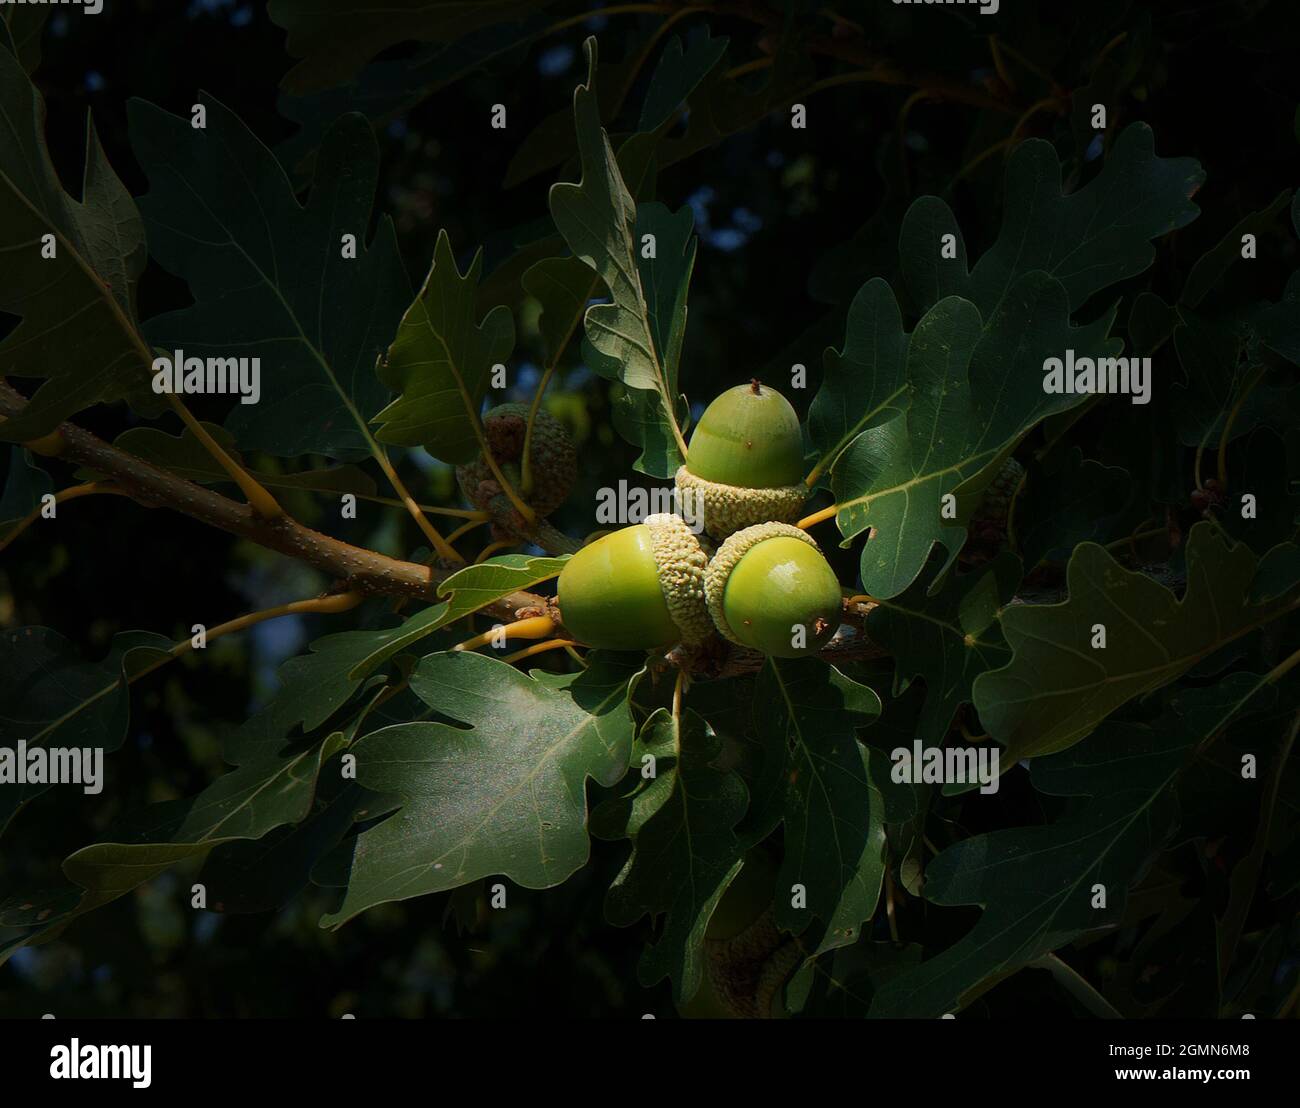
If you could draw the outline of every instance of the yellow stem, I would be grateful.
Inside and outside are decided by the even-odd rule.
[[[61,455],[66,447],[66,441],[58,429],[56,431],[21,444],[27,449],[42,456],[51,457],[57,457]]]
[[[1123,43],[1128,37],[1128,32],[1126,31],[1117,35],[1108,42],[1099,53],[1093,63],[1091,71],[1095,72],[1107,55],[1116,47]]]
[[[532,443],[535,421],[543,399],[544,394],[556,367],[554,360],[544,370],[533,396],[526,425],[520,464],[521,468],[521,479],[520,484],[522,496],[528,497],[533,492],[533,476],[531,463]],[[552,356],[557,362],[561,351],[555,351]],[[567,347],[568,335],[564,343]],[[571,337],[573,328],[568,332]]]
[[[977,155],[958,170],[954,177],[954,181],[962,179],[988,158],[1011,145],[1015,138],[1014,134],[994,143]]]
[[[846,599],[844,603],[850,606],[867,603],[874,604],[882,603],[876,598],[868,594],[854,594]]]
[[[1056,79],[1040,65],[1031,60],[1017,49],[1008,43],[999,41],[999,49],[1018,62],[1022,67],[1038,76],[1046,83],[1055,89],[1060,87]]]
[[[445,560],[455,564],[463,564],[465,559],[449,545],[445,539],[433,526],[425,516],[399,477],[383,449],[377,447],[373,452],[378,463],[403,504],[439,556]]]
[[[1300,662],[1300,650],[1297,650],[1265,676],[1264,682],[1270,684],[1276,683]]]
[[[1264,375],[1265,367],[1261,366],[1246,385],[1234,404],[1225,423],[1220,439],[1218,451],[1218,477],[1221,490],[1227,490],[1227,456],[1231,430],[1246,400]]]
[[[483,645],[516,639],[542,639],[553,633],[556,625],[549,617],[539,616],[524,619],[508,624],[498,626],[474,636],[452,647],[452,651],[459,652],[474,650]]]
[[[993,34],[989,36],[990,51],[995,69],[1003,83],[1010,92],[1016,92],[1016,86],[1006,66],[999,40],[997,34]]]
[[[1135,532],[1125,537],[1107,544],[1102,548],[1108,550],[1127,545],[1131,545],[1141,540],[1168,534],[1168,527],[1165,523],[1159,526]],[[1136,551],[1133,556],[1136,557]]]
[[[680,728],[683,699],[688,679],[685,669],[678,669],[674,687],[672,703],[672,714],[676,723]]]
[[[671,4],[665,3],[629,3],[602,8],[598,10],[585,11],[580,14],[562,19],[548,26],[542,36],[551,35],[572,26],[584,23],[596,16],[606,17],[619,14],[643,14],[676,13],[682,10]],[[684,14],[709,10],[705,5],[697,8],[686,9]]]
[[[733,79],[758,70],[772,66],[775,60],[772,56],[763,56],[734,67],[724,73],[724,79]]]
[[[490,543],[481,550],[474,560],[474,564],[478,564],[486,560],[498,551],[517,545],[514,540],[501,540]]]
[[[427,505],[417,503],[416,507],[423,513],[479,522],[487,522],[491,517],[488,512],[471,509],[458,509]],[[398,499],[358,493],[354,493],[357,499],[394,507],[405,507],[404,502]],[[303,491],[327,495],[339,495],[337,490],[313,489],[302,488]]]
[[[167,397],[169,403],[191,432],[238,486],[255,513],[265,519],[276,519],[285,516],[284,510],[269,491],[265,488],[241,465],[237,462],[217,443],[176,394],[168,392]]]
[[[553,639],[535,644],[506,656],[500,660],[507,663],[513,663],[541,653],[561,648],[567,649],[578,645],[573,640],[559,639]]]
[[[471,520],[449,533],[446,537],[447,544],[453,544],[461,537],[470,531],[484,524],[487,520],[486,518],[479,520]]]
[[[92,482],[70,487],[55,494],[54,499],[57,504],[91,495],[102,494],[126,496],[125,492],[110,481]],[[0,552],[5,549],[36,520],[41,517],[43,507],[38,507],[18,521],[8,535],[0,540]]]
[[[1047,108],[1055,108],[1058,115],[1063,112],[1063,105],[1057,97],[1052,96],[1040,99],[1030,106],[1018,119],[1011,133],[1009,141],[1014,143],[1024,126],[1035,114]]]
[[[316,613],[336,613],[349,610],[361,603],[364,598],[360,593],[347,592],[297,601],[250,613],[207,630],[205,636],[207,642],[267,620],[291,614]],[[193,649],[193,638],[188,638],[175,643],[169,652],[129,677],[128,683],[132,683]]]
[[[798,521],[795,526],[805,530],[809,528],[834,517],[840,509],[839,504],[833,504]]]
[[[530,527],[536,523],[536,514],[530,505],[526,504],[517,491],[503,473],[487,442],[480,418],[467,404],[466,410],[471,414],[471,424],[479,444],[481,453],[496,481],[515,509]]]

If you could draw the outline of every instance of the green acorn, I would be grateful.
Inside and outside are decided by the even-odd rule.
[[[801,657],[817,652],[832,638],[839,625],[842,608],[842,592],[833,570],[807,532],[788,524],[772,522],[751,526],[728,537],[709,563],[705,579],[705,595],[709,613],[721,634],[734,643],[777,657]]]
[[[667,648],[680,642],[694,646],[714,631],[704,599],[704,579],[708,559],[698,539],[678,516],[658,513],[639,523],[604,536],[574,553],[560,574],[557,589],[564,628],[587,646],[621,650]]]
[[[685,463],[676,471],[675,482],[685,515],[689,517],[702,510],[705,530],[718,541],[754,523],[796,520],[808,493],[802,479],[804,471],[802,435],[797,414],[781,393],[756,381],[724,391],[707,407],[691,436]]]

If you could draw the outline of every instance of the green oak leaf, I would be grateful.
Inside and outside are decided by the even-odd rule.
[[[0,26],[3,30],[0,40],[0,49],[8,49],[15,55],[25,71],[30,74],[35,71],[41,60],[41,40],[45,25],[50,13],[47,6],[18,6],[10,5],[0,8]]]
[[[489,875],[502,875],[526,888],[546,888],[562,882],[588,861],[585,780],[613,786],[627,770],[633,735],[629,695],[642,668],[624,655],[591,655],[587,669],[576,675],[525,674],[490,658],[470,653],[435,653],[422,659],[410,677],[411,687],[432,709],[466,726],[419,722],[394,726],[365,735],[354,746],[359,784],[379,792],[399,794],[404,806],[381,822],[364,830],[321,863],[319,881],[348,887],[338,908],[322,918],[322,926],[337,926],[375,904],[451,889]]]
[[[669,710],[659,707],[645,723],[632,750],[632,784],[623,795],[604,802],[592,812],[591,831],[601,838],[631,838],[632,852],[607,893],[605,909],[608,920],[616,926],[628,927],[644,916],[665,917],[654,944],[647,947],[640,961],[638,977],[647,988],[670,976],[678,1003],[684,1003],[696,994],[705,973],[705,932],[717,903],[742,866],[745,846],[734,830],[747,809],[748,793],[736,771],[715,769],[722,745],[703,719],[689,710],[678,721]],[[653,776],[644,776],[648,765],[653,765]]]
[[[937,1018],[960,1007],[998,981],[1079,936],[1122,921],[1128,892],[1175,829],[1179,812],[1174,789],[1191,749],[1261,703],[1254,698],[1268,691],[1265,677],[1236,672],[1215,687],[1182,693],[1183,719],[1161,720],[1154,727],[1111,721],[1087,743],[1033,764],[1035,787],[1050,795],[1091,798],[1049,825],[1002,830],[966,839],[942,851],[926,868],[925,899],[938,906],[981,905],[985,909],[975,927],[954,945],[886,983],[875,996],[870,1015],[881,1018]],[[1108,890],[1105,907],[1097,907],[1093,888],[1100,883]]]
[[[638,204],[635,241],[642,243],[644,234],[654,235],[657,256],[648,259],[640,252],[637,259],[642,285],[646,293],[652,339],[665,371],[669,393],[673,397],[679,425],[688,410],[678,384],[687,315],[686,301],[697,248],[691,208],[684,207],[674,214],[661,203]],[[612,391],[612,414],[614,425],[624,439],[642,449],[632,468],[653,477],[670,478],[684,461],[657,392],[624,387]],[[588,358],[597,372],[605,369],[602,357]]]
[[[726,52],[729,40],[726,36],[712,37],[707,27],[703,27],[698,35],[693,35],[684,46],[680,37],[673,35],[667,41],[647,86],[637,129],[641,132],[654,132],[672,119],[681,105],[686,102],[700,83],[716,66]]]
[[[1180,306],[1194,310],[1217,285],[1223,280],[1234,265],[1242,261],[1242,238],[1247,233],[1260,237],[1274,227],[1280,214],[1287,209],[1293,197],[1290,189],[1283,191],[1266,207],[1245,216],[1211,249],[1201,256],[1191,268],[1179,298]]]
[[[978,505],[979,495],[1020,439],[1043,418],[1086,402],[1086,395],[1046,393],[1042,387],[1044,359],[1067,349],[1092,357],[1120,354],[1122,341],[1107,338],[1114,310],[1088,326],[1073,327],[1065,287],[1044,272],[1030,272],[1000,300],[995,316],[985,320],[972,302],[953,295],[941,300],[918,322],[906,351],[906,373],[912,397],[906,412],[860,433],[835,461],[831,483],[838,504],[837,523],[847,540],[869,529],[874,533],[861,552],[861,573],[865,592],[884,599],[900,594],[917,578],[936,542],[948,549],[945,573],[966,539],[965,523]],[[952,495],[951,514],[945,512],[945,496]]]
[[[895,418],[905,410],[910,399],[906,370],[909,337],[904,330],[901,312],[887,281],[876,277],[862,286],[849,306],[843,350],[825,349],[823,381],[811,404],[808,417],[809,436],[818,454],[818,472],[823,471],[860,432]]]
[[[1005,553],[978,571],[948,577],[934,596],[927,596],[924,582],[919,582],[895,599],[881,600],[868,616],[867,635],[892,655],[896,662],[894,696],[900,696],[915,677],[923,677],[927,694],[914,736],[928,746],[941,745],[961,705],[972,701],[972,683],[980,674],[1003,666],[1012,656],[998,624],[1003,608],[1010,602],[1021,579],[1021,564],[1015,556]]]
[[[1164,686],[1229,643],[1300,606],[1295,579],[1287,592],[1263,604],[1250,603],[1249,592],[1259,559],[1245,544],[1229,546],[1208,521],[1193,526],[1186,549],[1187,589],[1182,600],[1148,576],[1124,569],[1104,548],[1088,542],[1077,547],[1067,567],[1068,600],[1055,605],[1014,605],[1002,612],[1002,630],[1014,653],[1007,667],[980,675],[974,685],[975,703],[984,727],[1008,747],[1005,757],[1013,761],[1065,750],[1084,738],[1123,703]],[[1093,649],[1095,625],[1105,626],[1106,647]]]
[[[654,392],[667,414],[673,412],[676,399],[663,353],[655,347],[655,328],[639,264],[640,244],[636,238],[637,208],[600,120],[593,86],[597,55],[594,37],[584,43],[589,65],[589,83],[574,90],[574,110],[582,170],[580,183],[557,183],[550,189],[550,209],[556,225],[574,254],[595,270],[611,294],[612,302],[589,307],[584,318],[586,336],[597,357],[593,368],[630,388]],[[671,327],[659,329],[661,334],[671,332]]]
[[[856,738],[856,729],[871,722],[882,710],[876,693],[816,659],[768,660],[756,682],[754,720],[759,739],[776,760],[785,753],[780,817],[784,824],[785,855],[777,879],[776,920],[781,929],[801,933],[818,917],[825,929],[810,955],[855,942],[860,924],[874,913],[883,876],[884,831],[880,776],[868,772],[868,751]],[[806,889],[806,906],[795,907],[788,892],[796,883]]]
[[[32,454],[21,446],[13,445],[9,447],[9,463],[0,499],[0,542],[4,542],[19,523],[42,506],[42,497],[54,491],[53,481],[43,468],[37,465]]]
[[[258,839],[235,839],[218,844],[208,855],[197,880],[209,891],[209,908],[226,913],[254,913],[274,910],[293,900],[310,882],[311,869],[350,831],[354,823],[376,816],[385,809],[381,798],[342,776],[321,775],[313,809],[300,824],[279,826]]]
[[[550,4],[553,0],[393,0],[381,7],[359,5],[349,0],[271,0],[267,11],[272,21],[287,31],[287,49],[293,57],[301,59],[282,80],[283,90],[296,96],[331,87],[352,78],[372,57],[407,41],[451,43],[496,24],[522,20]]]
[[[166,656],[174,643],[164,636],[138,631],[115,634],[105,658],[97,662],[83,661],[73,644],[55,631],[42,627],[26,627],[0,632],[0,732],[4,737],[4,745],[16,750],[20,740],[29,748],[100,748],[107,754],[118,750],[125,738],[130,712],[129,679]],[[6,782],[0,788],[0,833],[26,804],[53,786],[47,784]]]
[[[226,422],[240,446],[286,457],[317,452],[346,462],[377,451],[367,425],[389,396],[374,371],[375,360],[393,334],[410,294],[390,217],[381,217],[372,242],[367,246],[378,168],[378,148],[368,123],[356,114],[339,119],[326,137],[305,207],[272,152],[225,106],[203,94],[208,120],[205,130],[138,99],[128,109],[132,147],[150,179],[151,191],[141,199],[152,254],[166,269],[188,280],[195,304],[151,319],[145,327],[151,342],[166,353],[182,348],[187,356],[261,358],[261,398],[254,404],[234,403]],[[344,236],[355,236],[355,257],[345,256]]]
[[[540,15],[519,22],[486,27],[456,40],[427,47],[411,57],[370,63],[352,80],[339,86],[316,90],[302,96],[281,95],[277,110],[287,119],[300,125],[299,131],[275,149],[283,165],[294,167],[309,165],[329,126],[341,115],[358,111],[378,126],[419,105],[435,93],[523,49],[544,32],[550,21]]]
[[[1190,199],[1204,181],[1205,173],[1194,159],[1156,157],[1153,131],[1145,124],[1134,123],[1122,131],[1107,153],[1102,172],[1076,192],[1064,195],[1060,161],[1051,143],[1034,138],[1018,145],[1008,159],[1005,177],[1003,223],[996,240],[968,274],[960,229],[947,206],[934,198],[921,198],[910,208],[900,235],[906,284],[921,309],[953,294],[971,300],[985,318],[992,317],[1026,274],[1039,270],[1053,276],[1066,290],[1070,313],[1078,310],[1095,293],[1146,270],[1155,258],[1152,240],[1190,223],[1200,212]],[[955,235],[957,259],[940,260],[941,234]]]
[[[546,257],[531,265],[522,275],[521,282],[525,291],[539,302],[541,309],[538,325],[547,367],[556,365],[581,322],[590,301],[602,293],[603,285],[598,275],[578,257]]]
[[[277,671],[282,687],[273,700],[238,729],[225,746],[234,761],[265,744],[265,734],[288,736],[300,726],[307,732],[320,727],[390,660],[456,621],[505,596],[557,575],[567,559],[511,554],[466,567],[441,582],[439,593],[448,599],[426,607],[392,628],[343,631],[313,640],[307,653],[288,659]]]
[[[686,101],[685,129],[682,134],[663,138],[659,145],[661,166],[673,165],[695,154],[719,144],[729,136],[752,128],[769,115],[785,112],[788,125],[790,106],[808,93],[817,80],[816,69],[807,51],[791,36],[783,36],[771,66],[761,72],[730,76],[727,64],[714,65],[688,95]]]
[[[351,696],[351,686],[319,661],[306,667],[281,667],[289,680],[271,709],[254,716],[224,744],[224,755],[235,767],[195,796],[150,805],[119,818],[98,840],[66,857],[62,870],[75,888],[65,887],[42,896],[17,896],[0,908],[0,925],[33,927],[13,944],[0,948],[0,961],[24,943],[37,941],[80,916],[105,905],[187,859],[202,857],[215,847],[241,840],[258,840],[284,826],[301,824],[314,810],[323,764],[351,742],[366,713],[356,715],[345,730],[288,737],[287,731],[299,721],[313,730]],[[383,692],[383,680],[372,682],[372,700]],[[314,689],[322,694],[319,703],[311,698]],[[222,910],[216,900],[209,907]]]
[[[1230,412],[1236,411],[1231,428],[1231,441],[1252,430],[1279,412],[1286,421],[1290,401],[1286,390],[1271,387],[1261,382],[1247,395],[1239,409],[1237,403],[1245,383],[1259,367],[1250,363],[1248,330],[1234,319],[1209,320],[1182,306],[1178,310],[1179,322],[1173,332],[1174,345],[1186,377],[1186,385],[1175,385],[1173,393],[1180,442],[1189,447],[1212,441],[1219,443]]]
[[[498,305],[476,324],[476,291],[482,267],[482,252],[477,252],[464,277],[459,274],[446,230],[439,231],[433,259],[424,284],[402,318],[395,337],[377,368],[380,379],[400,394],[375,417],[380,441],[408,446],[421,446],[441,461],[459,464],[471,462],[480,450],[476,421],[489,387],[492,367],[508,358],[515,341],[514,320],[508,308]]]
[[[1007,164],[1004,223],[994,244],[969,271],[960,229],[948,205],[933,197],[919,198],[909,209],[900,232],[900,256],[909,299],[925,313],[908,340],[901,330],[901,314],[890,290],[872,282],[856,302],[865,314],[856,342],[846,342],[845,354],[831,359],[810,434],[824,464],[833,463],[831,486],[840,507],[836,521],[847,540],[871,529],[860,563],[864,588],[874,596],[894,597],[915,580],[936,541],[948,549],[947,569],[965,541],[965,526],[980,492],[1007,453],[1040,421],[1086,402],[1088,397],[1046,394],[1042,388],[1043,361],[1073,348],[1077,357],[1118,356],[1123,342],[1108,337],[1115,310],[1086,326],[1072,327],[1071,317],[1094,293],[1147,269],[1155,254],[1150,240],[1188,223],[1199,213],[1189,199],[1204,178],[1194,160],[1156,158],[1151,129],[1136,123],[1119,135],[1099,176],[1071,195],[1062,194],[1060,162],[1051,144],[1036,139],[1018,145]],[[908,409],[879,424],[892,403]],[[945,516],[939,513],[948,493],[956,499]],[[892,400],[905,382],[908,396]]]
[[[94,404],[127,399],[144,415],[156,415],[163,405],[150,390],[150,351],[136,330],[136,285],[146,262],[144,231],[134,201],[109,164],[88,116],[82,196],[78,202],[65,192],[45,144],[45,103],[12,51],[10,41],[0,41],[0,103],[5,104],[6,140],[0,148],[0,253],[5,259],[4,279],[0,283],[0,310],[22,318],[0,342],[0,363],[11,378],[44,378],[22,413],[0,422],[0,441],[23,442],[44,435],[70,416]],[[47,236],[52,236],[53,257],[47,257]]]

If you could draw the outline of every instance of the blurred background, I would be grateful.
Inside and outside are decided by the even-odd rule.
[[[189,886],[198,867],[182,867],[76,923],[55,942],[22,950],[0,970],[0,1015],[207,1017],[666,1015],[673,1009],[666,985],[644,991],[635,980],[645,926],[616,930],[601,920],[602,895],[624,860],[626,844],[594,842],[594,864],[556,890],[510,889],[511,911],[487,912],[481,887],[374,908],[333,934],[316,926],[325,901],[311,890],[280,910],[238,916],[189,910]],[[792,398],[802,411],[814,392],[825,346],[843,343],[844,308],[865,278],[895,274],[898,218],[914,196],[937,192],[955,205],[973,258],[989,244],[999,227],[1002,151],[993,151],[986,112],[911,96],[911,88],[861,82],[824,87],[808,98],[809,127],[793,131],[784,110],[660,171],[657,197],[672,208],[691,206],[700,238],[681,379],[696,413],[720,390],[755,376],[786,382],[792,363],[809,367],[809,389]],[[1139,118],[1154,126],[1159,154],[1198,157],[1209,173],[1197,201],[1207,215],[1171,239],[1142,283],[1167,297],[1181,285],[1180,268],[1296,179],[1296,39],[1285,23],[1293,4],[1252,2],[1141,4],[1092,0],[1085,4],[1007,4],[998,26],[1019,79],[1076,91],[1075,105],[1103,96],[1111,109],[1110,133]],[[577,176],[552,164],[530,174],[517,161],[525,135],[571,105],[574,86],[586,79],[580,43],[596,33],[603,59],[629,55],[660,25],[662,13],[604,15],[600,4],[549,5],[549,18],[582,17],[378,122],[383,164],[377,208],[392,215],[413,283],[425,273],[439,228],[447,228],[462,268],[482,245],[489,275],[523,243],[549,232],[545,193],[553,181]],[[311,144],[292,119],[313,120],[337,101],[285,102],[277,84],[293,63],[263,4],[232,0],[107,1],[100,16],[55,9],[44,31],[35,79],[47,101],[49,149],[67,184],[80,179],[87,108],[114,167],[135,195],[148,189],[127,142],[125,104],[138,96],[184,116],[202,88],[235,110],[305,184]],[[327,584],[311,570],[180,516],[101,496],[70,505],[59,523],[27,532],[0,561],[0,628],[45,624],[70,638],[88,659],[101,659],[114,632],[135,628],[188,637],[189,628],[316,593]],[[0,893],[58,882],[52,862],[87,842],[124,809],[196,792],[222,772],[221,739],[274,693],[276,667],[336,624],[286,617],[229,638],[135,685],[127,743],[106,762],[110,785],[92,805],[53,805],[50,794],[23,812],[0,843]],[[796,18],[817,22],[821,32],[978,86],[998,79],[981,19],[901,10],[884,4],[797,5]],[[593,489],[631,477],[635,452],[611,430],[607,385],[582,366],[575,342],[547,400],[578,438],[585,466],[578,488],[554,521],[573,535],[592,531]],[[350,541],[407,557],[420,543],[399,511],[365,511],[355,523],[322,518],[322,501],[303,494],[286,498],[296,517]],[[521,335],[506,399],[527,400],[537,379],[536,311],[507,272],[485,288],[515,309]],[[1055,142],[1074,185],[1086,178],[1103,142],[1071,115],[1039,112],[1021,130]],[[1069,1000],[1026,971],[978,1002],[987,1014],[1070,1014]],[[772,45],[752,22],[705,14],[678,23],[676,33],[731,35],[731,65],[763,57]],[[1137,986],[1195,1012],[1198,968],[1165,951],[1159,973]],[[188,303],[186,287],[153,264],[140,285],[141,319]],[[426,500],[458,503],[451,471],[417,450],[403,459]],[[1089,947],[1081,957],[1103,977],[1132,952],[1134,938],[1119,933]],[[1036,795],[1008,790],[998,798],[1001,826],[1043,818]],[[1277,296],[1295,248],[1259,261],[1252,295]],[[132,421],[122,406],[86,411],[77,421],[110,440]],[[644,67],[626,96],[615,131],[634,127],[651,66]],[[196,415],[220,421],[221,398],[193,398]],[[508,128],[489,129],[491,105],[507,104]],[[419,60],[421,46],[388,52],[385,62]],[[845,582],[854,578],[854,552],[836,552]],[[945,926],[958,935],[974,914],[952,911]],[[1083,429],[1104,454],[1102,426]]]

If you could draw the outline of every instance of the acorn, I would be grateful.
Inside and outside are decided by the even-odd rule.
[[[754,380],[721,393],[706,409],[690,436],[685,463],[676,471],[675,482],[684,513],[689,518],[702,511],[704,529],[718,541],[755,523],[796,520],[808,493],[804,481],[803,442],[798,416],[788,401],[777,391]]]
[[[705,594],[708,611],[720,633],[734,643],[776,657],[794,658],[816,653],[831,639],[840,623],[843,596],[836,575],[815,542],[801,529],[785,523],[771,522],[750,526],[728,537],[708,564],[705,580]]]
[[[547,516],[566,500],[577,476],[577,452],[565,425],[540,407],[534,423],[530,454],[533,487],[525,501],[541,516]],[[528,404],[506,403],[490,410],[483,416],[483,430],[489,448],[505,476],[519,489],[520,467],[530,408]],[[502,495],[501,487],[481,454],[472,462],[456,468],[457,481],[467,500],[481,510],[494,511],[494,500]]]
[[[609,533],[577,551],[564,566],[557,583],[558,599],[564,627],[574,638],[591,647],[625,650],[666,648],[681,643],[695,646],[714,632],[704,597],[704,581],[708,558],[698,539],[682,519],[667,513],[648,516],[644,522]]]
[[[1005,531],[1012,500],[1026,472],[1024,466],[1012,457],[1008,457],[1002,464],[993,479],[984,491],[980,504],[973,517],[975,521],[990,522],[1001,527]]]
[[[773,898],[777,867],[760,848],[750,851],[739,874],[725,890],[708,922],[705,935],[706,970],[697,994],[678,1009],[685,1018],[779,1018],[788,1014],[782,1002],[781,988],[799,960],[799,945],[776,927]]]

